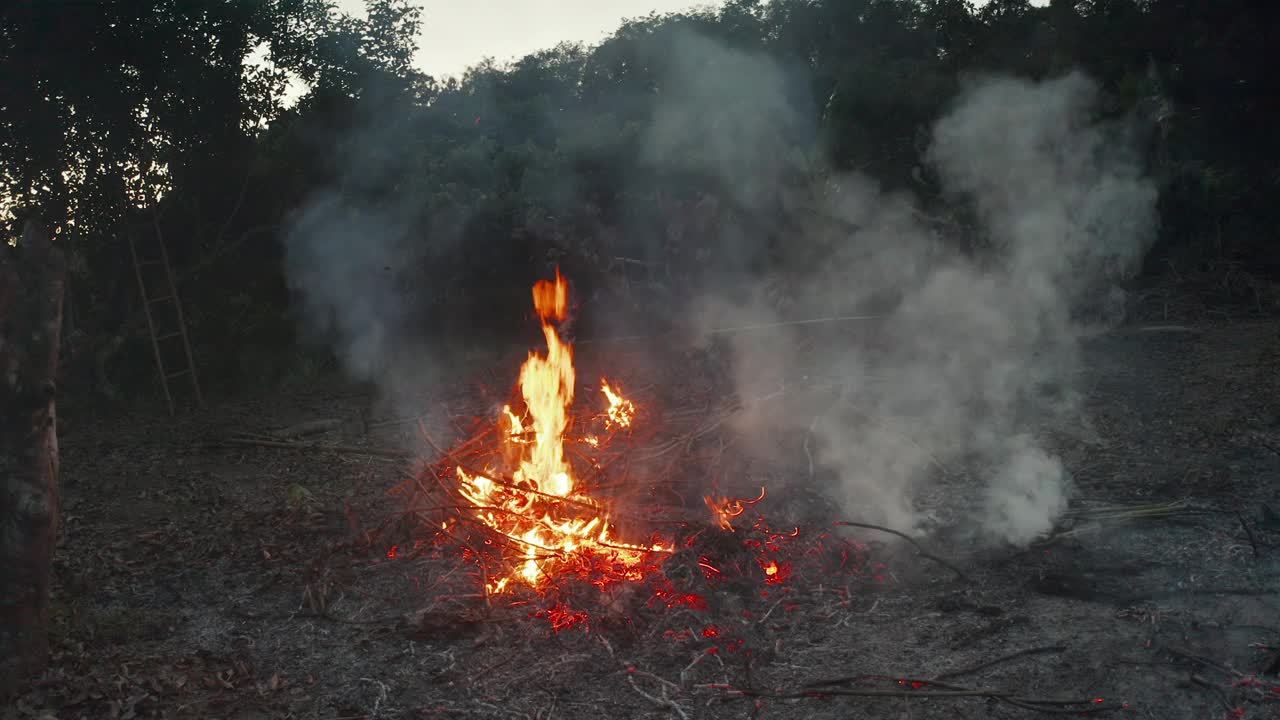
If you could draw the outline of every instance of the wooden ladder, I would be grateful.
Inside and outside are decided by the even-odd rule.
[[[178,297],[171,267],[163,238],[158,227],[155,227],[155,243],[158,248],[158,257],[141,260],[138,250],[138,241],[133,230],[127,234],[131,255],[140,292],[157,368],[170,415],[175,415],[175,408],[169,382],[181,377],[189,376],[198,406],[204,408],[204,401],[195,368],[181,303]],[[160,344],[181,338],[185,367],[171,372],[167,370]],[[169,302],[173,307],[178,329],[158,334],[156,319],[152,311],[153,306]],[[150,296],[144,276],[143,267],[162,266],[167,287],[156,297]]]

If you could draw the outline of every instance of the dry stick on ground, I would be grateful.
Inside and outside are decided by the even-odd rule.
[[[290,439],[326,433],[340,428],[343,420],[327,418],[301,422],[276,431],[273,435],[278,439]]]
[[[993,699],[1022,708],[1050,714],[1088,715],[1124,709],[1124,704],[1110,703],[1098,703],[1096,699],[1077,699],[1041,698],[1018,695],[1010,691],[988,688],[969,688],[921,680],[902,679],[902,682],[919,682],[939,688],[935,690],[913,689],[894,690],[870,688],[837,688],[790,691],[759,691],[748,689],[726,688],[722,686],[700,686],[730,691],[731,696],[770,699],[817,699],[833,696],[907,698],[949,698],[982,697]]]
[[[1066,645],[1054,645],[1026,649],[999,657],[968,668],[952,671],[934,676],[931,680],[921,681],[930,685],[939,686],[940,681],[975,673],[999,664],[1030,655],[1062,652],[1066,650]],[[860,675],[810,682],[801,687],[816,689],[834,685],[839,685],[868,679],[867,675]]]
[[[1030,648],[999,657],[972,667],[948,672],[935,676],[934,681],[944,680],[974,673],[1011,660],[1035,654],[1054,653],[1066,651],[1066,645],[1053,645],[1041,647]]]
[[[1232,713],[1234,707],[1226,693],[1221,687],[1195,674],[1192,674],[1187,678],[1190,683],[1207,689],[1214,692],[1223,707],[1228,714]]]
[[[617,657],[613,647],[606,637],[599,638],[613,660],[621,665],[622,672],[626,673],[628,682],[635,691],[643,697],[658,706],[671,709],[683,720],[687,720],[688,716],[682,706],[667,696],[667,689],[680,690],[679,686],[654,674],[637,670],[634,663]],[[637,676],[651,679],[657,682],[662,688],[662,697],[655,696],[641,689],[634,680]]]
[[[961,570],[950,562],[930,553],[915,539],[900,531],[878,525],[848,521],[837,521],[834,525],[841,526],[854,527],[875,530],[894,535],[907,541],[915,547],[919,556],[932,561],[952,571],[961,581],[971,582],[970,578]]]
[[[1193,662],[1202,666],[1211,668],[1230,676],[1235,677],[1241,677],[1243,673],[1223,665],[1207,657],[1195,654],[1178,648],[1169,647],[1165,649],[1172,655]]]
[[[1246,534],[1252,549],[1253,556],[1256,558],[1260,557],[1259,547],[1256,539],[1252,531],[1242,513],[1237,510],[1234,514]]]
[[[325,450],[345,454],[355,454],[392,459],[409,459],[413,456],[406,452],[387,448],[365,447],[345,445],[331,445],[322,443],[306,442],[293,442],[242,437],[233,437],[223,441],[227,444],[254,446],[268,448],[274,448],[300,450]]]

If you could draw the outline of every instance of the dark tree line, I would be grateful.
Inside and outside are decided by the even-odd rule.
[[[774,196],[745,200],[696,167],[646,166],[639,140],[657,95],[670,91],[671,47],[679,33],[692,31],[730,48],[770,57],[785,74],[797,123],[781,130],[794,175],[858,170],[934,204],[945,199],[920,165],[921,134],[974,73],[999,72],[1043,79],[1081,68],[1103,85],[1108,113],[1141,117],[1149,129],[1144,159],[1161,186],[1163,231],[1149,270],[1182,275],[1220,263],[1242,264],[1261,276],[1280,269],[1275,248],[1279,93],[1274,71],[1276,12],[1269,4],[1235,0],[1056,0],[1041,8],[1025,0],[993,0],[979,7],[961,0],[732,0],[719,9],[630,20],[597,47],[563,44],[504,66],[483,62],[455,81],[429,78],[412,69],[419,15],[408,0],[368,0],[368,18],[345,17],[327,0],[15,1],[0,9],[0,194],[11,238],[31,215],[56,228],[70,267],[63,370],[67,382],[101,390],[155,382],[125,239],[129,232],[162,232],[170,249],[205,374],[226,379],[275,375],[290,356],[298,325],[282,264],[284,235],[292,213],[322,190],[360,206],[384,209],[432,250],[415,256],[429,282],[427,321],[440,330],[503,322],[484,308],[446,306],[467,289],[524,287],[527,275],[554,261],[602,272],[622,256],[650,268],[717,262],[689,244],[701,229],[735,223],[783,236]],[[285,102],[298,82],[304,89],[296,103]],[[230,342],[243,352],[217,352]]]

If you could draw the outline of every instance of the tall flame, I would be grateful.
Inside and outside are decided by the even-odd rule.
[[[557,269],[555,282],[539,281],[533,286],[534,306],[541,320],[548,351],[546,357],[532,351],[520,371],[520,388],[533,421],[534,441],[531,457],[523,461],[515,476],[516,482],[531,481],[540,491],[561,497],[568,496],[573,489],[570,471],[564,460],[563,436],[568,424],[569,408],[573,400],[575,377],[571,347],[562,341],[552,321],[563,321],[567,313],[567,285]]]
[[[510,481],[500,481],[492,470],[473,475],[459,466],[460,493],[475,506],[477,519],[522,548],[520,569],[489,584],[490,593],[502,592],[513,580],[537,586],[546,576],[547,565],[574,553],[596,553],[639,580],[639,567],[648,552],[669,552],[670,548],[624,544],[611,539],[609,517],[597,501],[576,491],[572,469],[565,459],[564,436],[569,426],[575,383],[572,347],[561,338],[555,324],[564,320],[568,311],[568,285],[557,269],[555,281],[538,281],[531,290],[547,347],[546,353],[531,352],[519,372],[519,385],[528,415],[523,419],[507,406],[502,410],[510,426],[508,441],[519,444],[521,460]],[[626,425],[634,413],[634,405],[605,385],[601,385],[610,403],[607,424]]]

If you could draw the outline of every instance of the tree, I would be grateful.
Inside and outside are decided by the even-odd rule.
[[[284,112],[289,78],[299,78],[313,89],[309,109],[331,104],[342,112],[372,89],[399,86],[397,92],[417,92],[416,76],[408,71],[418,11],[406,0],[367,0],[367,20],[338,13],[335,0],[245,0],[195,3],[172,0],[105,0],[93,3],[19,1],[0,3],[0,226],[15,234],[20,215],[33,211],[59,230],[72,275],[68,289],[67,324],[75,333],[67,354],[101,360],[120,347],[143,349],[138,340],[143,324],[123,238],[130,227],[159,215],[181,280],[189,280],[186,267],[208,267],[215,255],[235,260],[233,249],[272,261],[272,253],[261,253],[263,229],[275,226],[310,185],[275,180],[304,178],[308,166],[298,158],[319,156],[314,149],[284,142],[300,113]],[[189,317],[195,324],[228,308],[216,305]],[[252,279],[280,273],[266,262]],[[147,369],[148,362],[119,364]]]
[[[0,588],[4,589],[0,596],[0,698],[14,689],[16,683],[41,668],[48,656],[47,626],[51,569],[58,525],[58,452],[55,422],[55,381],[59,351],[66,266],[62,254],[39,224],[29,220],[16,250],[0,244],[0,324]]]

